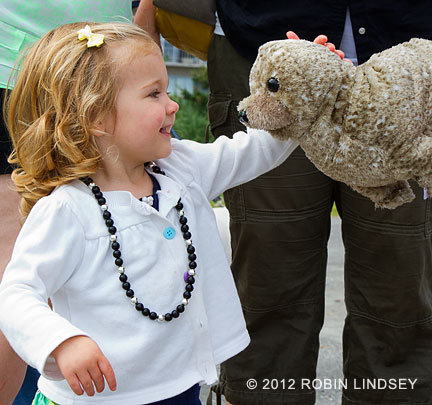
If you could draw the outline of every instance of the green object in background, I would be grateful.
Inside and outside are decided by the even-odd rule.
[[[339,215],[336,207],[336,204],[334,203],[332,208],[331,215],[333,216],[337,216]]]
[[[6,88],[11,71],[16,73],[15,63],[22,52],[31,44],[55,27],[68,23],[79,21],[114,21],[132,22],[132,3],[128,0],[94,0],[90,1],[78,0],[73,1],[67,0],[49,0],[39,1],[17,0],[3,0],[0,9],[0,88]],[[9,85],[12,89],[13,78]]]
[[[172,99],[178,103],[180,108],[178,113],[176,114],[175,131],[181,139],[188,139],[203,143],[205,143],[205,136],[208,123],[208,114],[207,110],[208,96],[208,85],[207,70],[205,65],[192,74],[195,90],[191,93],[185,89],[178,94],[173,94]]]
[[[205,142],[205,134],[208,123],[207,108],[207,103],[208,97],[206,93],[199,92],[190,93],[184,89],[180,95],[173,95],[171,98],[179,104],[179,112],[177,113],[174,127],[176,132],[181,139],[188,139],[203,143]]]
[[[37,392],[34,399],[32,403],[32,405],[59,405],[51,401],[47,398],[39,391],[37,391]]]

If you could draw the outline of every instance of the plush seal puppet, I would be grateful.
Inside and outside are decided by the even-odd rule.
[[[260,47],[258,56],[250,73],[250,95],[239,104],[240,116],[247,126],[266,130],[279,139],[295,139],[318,169],[333,179],[343,182],[373,201],[376,207],[393,208],[413,200],[414,194],[408,182],[410,178],[432,193],[432,41],[414,39],[374,55],[365,63],[357,67],[344,61],[326,47],[309,41],[289,39],[269,42]]]

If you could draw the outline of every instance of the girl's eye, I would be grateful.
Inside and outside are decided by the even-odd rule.
[[[159,96],[160,92],[161,91],[156,91],[158,90],[154,91],[149,95],[152,97],[157,98]]]

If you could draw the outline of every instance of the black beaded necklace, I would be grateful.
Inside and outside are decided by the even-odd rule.
[[[119,278],[126,295],[134,305],[136,310],[140,312],[151,320],[170,321],[174,318],[178,318],[184,311],[186,306],[189,302],[195,281],[197,263],[196,262],[195,248],[192,244],[191,235],[183,209],[183,204],[180,199],[175,207],[178,215],[182,233],[185,240],[189,263],[189,270],[184,273],[185,289],[182,302],[173,310],[163,315],[152,311],[142,303],[138,301],[133,290],[123,267],[123,260],[121,257],[120,245],[117,239],[116,228],[102,192],[89,176],[80,179],[90,188],[102,211],[102,215],[110,235],[111,245],[116,265],[120,274]],[[152,163],[146,166],[151,168],[154,173],[165,174],[156,164]]]

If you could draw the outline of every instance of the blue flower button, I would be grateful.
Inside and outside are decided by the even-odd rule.
[[[174,228],[170,227],[167,227],[163,232],[163,236],[167,239],[169,240],[174,238],[175,236],[175,232]]]

